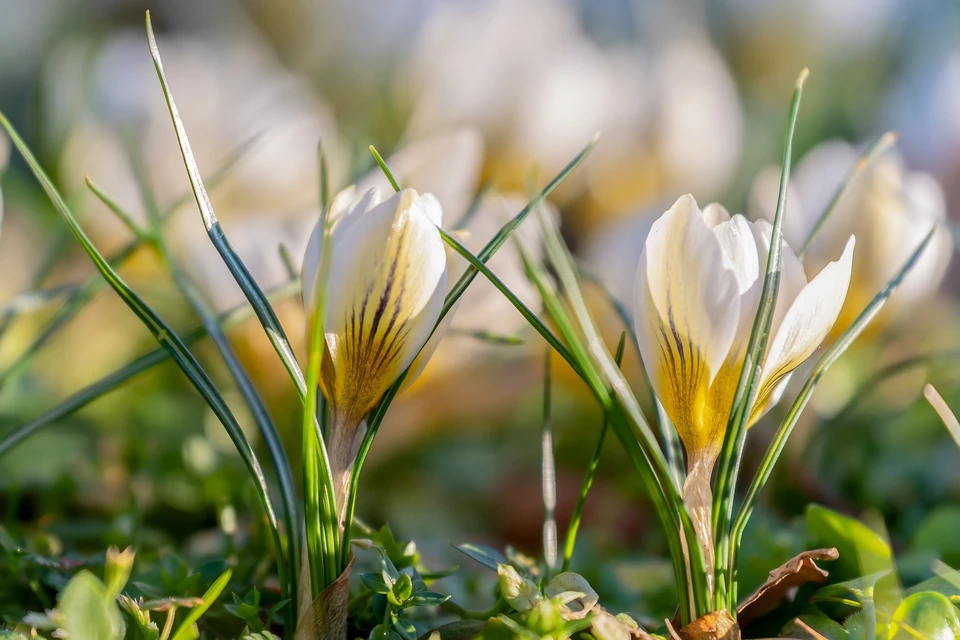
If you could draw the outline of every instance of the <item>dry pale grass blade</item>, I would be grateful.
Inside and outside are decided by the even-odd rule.
[[[936,412],[940,418],[958,446],[960,446],[960,422],[942,397],[932,384],[926,384],[924,388],[924,396]]]

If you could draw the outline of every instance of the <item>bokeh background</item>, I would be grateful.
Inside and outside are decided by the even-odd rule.
[[[289,279],[278,249],[285,244],[298,262],[317,213],[316,143],[323,141],[337,186],[357,181],[374,166],[366,147],[374,143],[417,189],[439,193],[448,225],[460,219],[483,187],[486,191],[469,231],[479,244],[540,185],[562,168],[598,131],[602,135],[590,158],[551,199],[569,243],[592,271],[627,301],[646,228],[683,192],[757,216],[770,204],[759,176],[780,161],[789,95],[800,69],[811,68],[794,145],[798,159],[823,141],[840,138],[860,149],[887,130],[895,130],[904,167],[924,174],[927,199],[907,207],[911,216],[939,221],[941,251],[899,305],[832,372],[799,430],[749,534],[744,572],[754,581],[804,543],[795,518],[809,501],[884,518],[908,576],[931,552],[960,565],[960,542],[945,533],[960,527],[960,454],[919,392],[931,380],[955,407],[960,379],[951,220],[960,215],[960,8],[954,0],[661,1],[647,0],[160,0],[0,0],[0,108],[22,132],[103,251],[116,254],[130,241],[130,232],[85,190],[86,174],[139,217],[144,210],[132,164],[139,163],[163,210],[173,211],[166,228],[178,258],[220,311],[243,302],[209,245],[196,211],[146,46],[142,14],[151,8],[168,75],[204,174],[213,175],[244,146],[249,147],[211,191],[229,236],[267,289]],[[396,402],[378,438],[364,480],[359,516],[417,541],[436,565],[461,563],[446,542],[481,542],[541,553],[540,450],[544,347],[511,309],[479,281],[423,378]],[[222,428],[175,368],[167,363],[35,435],[0,459],[0,503],[8,526],[49,533],[69,549],[94,550],[110,542],[177,549],[194,558],[220,549],[224,513],[252,519],[251,487]],[[0,247],[0,301],[22,305],[4,325],[0,349],[0,435],[40,415],[74,392],[154,346],[146,331],[110,291],[99,290],[82,312],[25,361],[22,357],[56,314],[60,299],[23,306],[23,293],[81,283],[93,273],[18,157],[11,157],[1,182],[5,205]],[[599,585],[619,585],[627,607],[671,588],[656,522],[614,439],[606,443],[575,563]],[[569,516],[599,430],[599,413],[573,376],[555,365],[554,424],[561,528]],[[230,335],[295,452],[298,420],[294,392],[255,320],[230,329]],[[144,249],[125,260],[121,272],[177,329],[188,330],[198,323],[154,256]],[[847,148],[820,179],[798,187],[799,196],[820,203],[847,171],[855,153]],[[197,353],[249,424],[214,349],[201,342]],[[900,246],[879,252],[872,270],[895,269],[915,233],[892,231]],[[298,297],[277,306],[292,337],[303,335]],[[535,305],[515,258],[504,255],[497,268]],[[613,311],[596,295],[596,315],[613,342],[621,331]],[[772,430],[769,421],[752,431],[748,464],[754,464]],[[916,363],[872,386],[876,372],[911,357]],[[645,401],[640,364],[629,354],[625,367]],[[482,332],[518,338],[523,344],[491,344],[475,337]],[[852,204],[865,229],[880,225]],[[7,164],[7,148],[0,142],[0,168]]]

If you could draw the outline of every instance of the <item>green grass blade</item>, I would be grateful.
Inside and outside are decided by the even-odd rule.
[[[232,575],[232,570],[226,569],[208,589],[201,598],[202,604],[192,608],[183,620],[173,635],[171,640],[189,640],[195,637],[192,628],[209,609],[227,586]]]
[[[87,175],[85,181],[87,187],[131,232],[141,243],[150,243],[153,239],[153,234],[142,228],[124,208],[106,193]]]
[[[70,233],[65,230],[60,230],[41,262],[39,267],[33,275],[29,287],[30,293],[24,295],[39,294],[36,290],[40,288],[52,272],[64,254],[67,244],[70,240]],[[0,341],[5,336],[8,329],[19,314],[31,307],[25,307],[15,304],[16,300],[4,307],[0,315]],[[3,203],[1,191],[0,194],[0,222],[2,222]]]
[[[406,370],[388,390],[377,406],[367,419],[367,430],[364,434],[351,472],[344,522],[343,541],[341,547],[341,563],[344,567],[349,560],[350,544],[355,518],[356,502],[359,489],[359,482],[363,465],[388,409],[399,390],[407,374]]]
[[[957,446],[960,447],[960,423],[956,415],[933,385],[928,383],[924,387],[923,393],[925,398],[938,415]]]
[[[600,384],[593,391],[599,402],[610,412],[614,427],[629,453],[639,448],[639,454],[634,463],[657,510],[670,546],[680,592],[684,593],[686,607],[681,607],[681,620],[688,622],[709,612],[708,589],[704,559],[689,515],[657,439],[647,423],[637,400],[604,343],[586,305],[578,280],[574,261],[562,237],[541,212],[539,218],[541,231],[547,254],[575,318],[560,325],[575,324],[576,331],[565,329],[563,333],[585,371],[590,372],[590,378],[600,378]]]
[[[550,357],[551,351],[548,347],[545,353],[544,364],[543,412],[542,417],[541,442],[541,483],[544,511],[543,532],[543,548],[546,580],[549,581],[556,572],[557,554],[557,525],[555,516],[556,504],[556,471],[554,454],[551,407],[552,403],[551,392]]]
[[[858,158],[824,210],[818,218],[797,255],[801,262],[812,245],[814,240],[852,182],[858,176],[880,156],[896,143],[897,135],[894,131],[888,131],[875,140]]]
[[[4,387],[8,382],[19,374],[59,331],[65,327],[105,285],[104,280],[98,275],[94,275],[82,284],[64,300],[37,335],[31,342],[0,375],[0,388]],[[139,243],[131,243],[109,261],[110,267],[116,267],[127,261],[139,247]]]
[[[931,353],[914,356],[893,363],[882,368],[858,385],[857,389],[852,393],[849,400],[818,429],[827,433],[833,426],[839,426],[845,423],[866,397],[869,392],[883,382],[911,369],[942,361],[955,360],[960,359],[960,350],[951,350],[939,353]]]
[[[0,376],[0,388],[4,387],[8,380],[16,376],[48,342],[51,338],[70,322],[105,284],[104,280],[96,274],[74,288],[33,340]],[[211,185],[219,183],[242,158],[257,139],[254,137],[241,144],[229,154],[226,160],[214,173],[209,181]],[[111,267],[118,268],[132,257],[141,244],[141,238],[135,238],[108,259]],[[193,194],[185,194],[176,200],[162,215],[163,220],[167,220],[176,209],[191,198]],[[69,231],[64,237],[69,239]],[[51,269],[54,263],[49,262]]]
[[[484,199],[490,191],[492,187],[492,183],[488,181],[483,183],[477,191],[468,207],[461,216],[452,226],[453,229],[464,229],[469,223],[475,215],[479,212]]]
[[[881,309],[887,300],[913,268],[935,233],[934,228],[919,245],[898,272],[864,309],[853,323],[825,353],[809,376],[776,432],[744,497],[733,526],[728,560],[729,566],[735,570],[737,550],[745,527],[756,504],[759,495],[769,478],[799,417],[809,401],[813,392],[826,372],[849,347]],[[736,582],[731,580],[733,600],[736,598]]]
[[[310,567],[312,595],[315,599],[323,589],[334,582],[348,561],[349,550],[342,556],[340,546],[346,547],[347,534],[341,534],[337,504],[330,464],[320,431],[315,427],[318,406],[319,384],[325,341],[324,321],[331,252],[327,221],[328,209],[323,207],[319,223],[322,235],[321,257],[317,279],[314,287],[318,287],[316,308],[307,310],[309,320],[308,361],[306,381],[307,391],[302,409],[301,431],[303,442],[303,472],[305,492],[305,516],[307,539],[307,555]]]
[[[646,368],[641,366],[645,384],[648,393],[657,410],[657,425],[662,447],[672,476],[678,486],[682,485],[685,472],[683,450],[678,433],[657,398],[650,379],[646,372]],[[634,327],[630,314],[626,306],[603,281],[584,267],[580,262],[576,261],[577,272],[580,277],[595,284],[616,312],[625,330],[631,338],[637,356],[642,360]]]
[[[529,215],[533,211],[577,168],[594,147],[597,138],[595,138],[582,150],[515,216],[502,227],[477,255],[480,260],[485,263],[492,257]],[[448,296],[441,313],[441,319],[447,314],[478,273],[476,269],[472,267],[467,269],[455,285]]]
[[[579,365],[567,348],[535,314],[490,270],[479,256],[475,255],[454,237],[438,227],[443,240],[469,263],[471,268],[477,273],[482,273],[507,299],[558,354],[566,360],[575,370],[579,370]]]
[[[213,244],[253,308],[270,341],[288,372],[302,399],[306,394],[306,383],[289,341],[276,315],[259,286],[230,244],[217,218],[204,185],[181,119],[166,78],[148,11],[146,15],[146,28],[150,52],[173,124],[185,166],[204,225]]]
[[[609,424],[609,420],[605,414],[601,427],[596,447],[589,462],[578,499],[566,532],[563,557],[562,572],[568,572],[574,550],[584,507],[595,476]],[[618,345],[615,360],[619,366],[622,362],[627,333],[623,331]]]
[[[484,330],[474,330],[452,327],[447,330],[446,335],[467,337],[479,341],[495,345],[510,346],[521,346],[527,343],[525,339],[517,335],[500,334]]]
[[[790,107],[784,146],[778,200],[771,234],[770,245],[761,294],[734,397],[721,451],[718,459],[711,520],[715,542],[715,608],[733,610],[736,605],[728,600],[728,593],[732,591],[733,567],[727,566],[730,542],[730,523],[732,519],[736,488],[751,408],[755,399],[771,329],[781,276],[782,260],[783,225],[792,158],[792,144],[804,84],[809,72],[805,68],[798,77]]]
[[[226,429],[251,477],[269,525],[278,561],[278,570],[283,571],[283,550],[276,518],[263,471],[256,456],[226,403],[207,374],[181,340],[163,320],[131,290],[94,246],[79,225],[60,194],[22,139],[4,115],[0,113],[0,122],[41,185],[60,215],[102,276],[171,356],[211,408]],[[286,581],[286,575],[280,575],[281,582]]]
[[[400,192],[401,188],[381,155],[372,144],[368,148],[374,157],[377,163],[385,175],[389,182],[396,192]]]
[[[170,252],[162,232],[163,218],[157,206],[153,191],[146,174],[138,151],[131,146],[129,150],[131,164],[150,225],[148,229],[141,230],[126,211],[87,177],[87,185],[96,196],[121,219],[128,220],[137,237],[155,248],[170,272],[176,285],[200,319],[203,326],[220,355],[251,414],[268,450],[280,491],[282,512],[287,538],[287,552],[285,561],[287,565],[288,582],[281,585],[281,598],[286,599],[297,592],[296,563],[300,529],[295,486],[288,458],[277,429],[261,397],[240,362],[221,327],[215,313],[205,301],[202,295]],[[296,621],[291,607],[284,612],[288,615],[287,626],[293,628]]]
[[[157,347],[95,382],[75,393],[54,408],[26,424],[12,429],[0,439],[0,458],[35,433],[73,413],[106,394],[116,389],[129,380],[170,358],[170,354],[164,347]],[[235,325],[252,316],[252,309],[245,305],[244,306],[219,316],[218,320],[225,328]],[[271,297],[278,299],[286,298],[299,294],[299,281],[293,281],[277,289]],[[206,333],[202,326],[184,334],[181,338],[185,345],[193,344],[204,337]]]
[[[74,284],[64,284],[46,288],[30,290],[18,295],[5,304],[0,305],[0,318],[15,318],[20,315],[45,307],[52,302],[57,301],[76,292],[79,287]]]

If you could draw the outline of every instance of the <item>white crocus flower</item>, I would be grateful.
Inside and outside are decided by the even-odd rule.
[[[653,224],[641,255],[634,291],[635,328],[643,361],[657,397],[676,428],[687,454],[688,476],[683,495],[690,507],[702,542],[709,548],[709,483],[711,471],[721,447],[759,301],[772,229],[766,220],[750,223],[741,215],[731,216],[718,204],[710,204],[701,212],[692,196],[683,196]],[[782,276],[768,345],[754,405],[749,409],[751,425],[778,399],[791,372],[814,352],[830,331],[844,303],[851,274],[854,240],[851,236],[839,259],[826,265],[809,283],[793,250],[784,242]]]
[[[810,248],[805,261],[808,266],[817,268],[838,252],[843,238],[856,234],[859,244],[848,297],[836,329],[845,329],[874,295],[884,287],[930,230],[937,228],[932,242],[885,306],[881,319],[898,320],[919,301],[935,292],[945,273],[952,254],[952,245],[946,223],[946,202],[940,186],[931,175],[907,170],[898,153],[889,150],[853,180]],[[833,140],[822,143],[806,154],[793,174],[784,229],[784,237],[794,247],[802,246],[817,220],[857,160],[857,151],[844,141]],[[779,170],[770,168],[758,176],[751,193],[751,207],[761,216],[771,219],[775,210]]]
[[[378,188],[359,195],[352,186],[339,194],[331,203],[328,219],[329,275],[326,281],[326,301],[323,318],[325,341],[320,383],[331,412],[330,440],[327,444],[339,496],[354,454],[353,448],[362,421],[401,374],[410,366],[430,336],[442,308],[447,289],[448,272],[446,247],[438,231],[442,216],[437,198],[407,188],[382,201]],[[318,224],[307,246],[302,269],[303,296],[309,322],[316,310],[320,285],[318,281],[324,233]]]

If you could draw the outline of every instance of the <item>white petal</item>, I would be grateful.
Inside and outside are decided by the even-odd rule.
[[[349,186],[336,195],[330,203],[325,226],[331,235],[334,229],[340,229],[340,233],[361,215],[380,203],[382,199],[379,190],[375,188],[360,193],[354,186]],[[301,294],[305,308],[310,308],[313,304],[311,299],[314,292],[315,283],[319,273],[323,245],[320,221],[318,220],[312,231],[306,247],[301,269]]]
[[[771,328],[774,335],[781,324],[785,315],[800,292],[807,284],[804,267],[789,244],[784,239],[781,250],[781,279]],[[766,220],[758,220],[752,224],[758,252],[760,275],[754,288],[750,293],[750,304],[748,331],[752,324],[758,306],[761,290],[766,271],[772,232],[772,224]],[[742,303],[741,314],[743,310],[747,305]]]
[[[704,207],[703,212],[704,219],[709,227],[713,228],[722,223],[730,220],[731,218],[729,213],[721,204],[713,202],[715,203],[710,203]]]
[[[787,312],[769,347],[761,376],[761,391],[758,401],[762,404],[763,397],[769,395],[784,376],[798,366],[816,350],[832,328],[844,303],[850,279],[855,241],[851,236],[842,255],[837,261],[829,263],[799,294]]]
[[[748,213],[752,219],[773,222],[779,193],[780,168],[771,166],[762,170],[753,181],[748,199]],[[784,237],[788,242],[797,246],[804,242],[814,222],[813,218],[819,212],[810,210],[802,200],[802,193],[795,186],[792,179],[787,194],[784,224]]]
[[[695,430],[700,429],[703,394],[726,359],[737,329],[740,302],[736,275],[731,269],[717,234],[709,229],[692,196],[683,196],[652,227],[641,256],[634,293],[635,325],[642,357],[656,393],[687,442],[697,437]]]
[[[758,279],[761,268],[758,257],[757,243],[750,225],[742,215],[737,215],[731,218],[727,215],[726,220],[718,223],[713,227],[713,232],[717,235],[724,253],[726,266],[736,275],[739,293],[743,294],[754,286]],[[719,205],[710,205],[707,209],[719,210],[726,214]]]
[[[400,390],[402,392],[409,388],[420,376],[440,344],[455,317],[464,296],[461,296],[441,321],[411,364]],[[465,259],[446,243],[444,243],[447,259],[447,274],[446,287],[444,291],[444,300],[456,284],[468,265]],[[463,244],[463,234],[456,232],[450,233]]]

